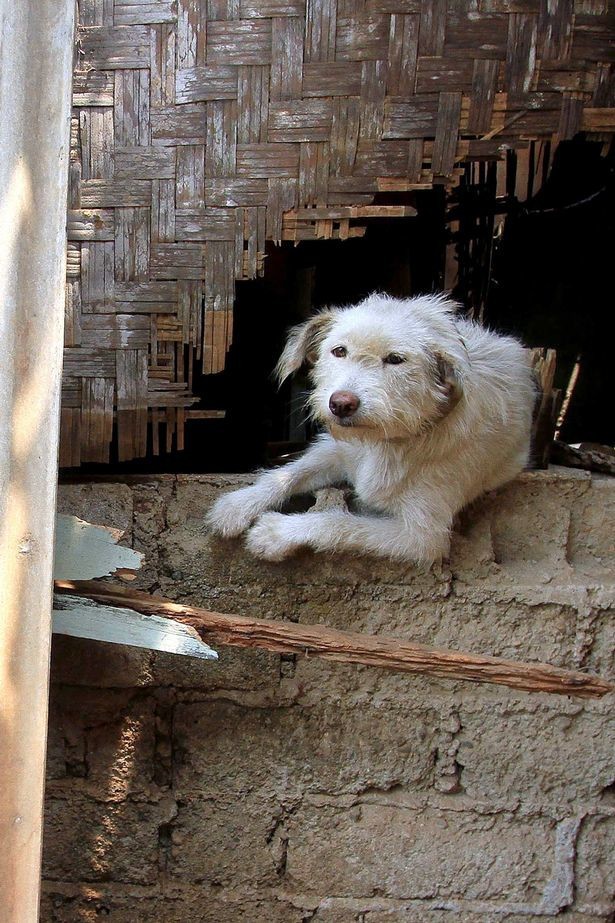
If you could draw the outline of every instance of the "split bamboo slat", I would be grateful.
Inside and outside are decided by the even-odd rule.
[[[108,461],[115,424],[120,461],[160,450],[159,423],[167,426],[162,446],[182,448],[184,424],[197,400],[190,388],[195,362],[209,375],[222,371],[232,338],[235,283],[263,274],[266,242],[343,239],[363,234],[369,218],[411,215],[410,207],[374,204],[374,196],[456,184],[467,162],[503,162],[508,149],[516,150],[520,171],[532,168],[536,143],[553,152],[559,141],[583,131],[602,141],[615,129],[613,26],[605,0],[283,0],[78,0],[79,22],[73,100],[61,465]]]

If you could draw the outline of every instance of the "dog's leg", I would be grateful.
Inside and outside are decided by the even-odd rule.
[[[452,516],[448,514],[438,517],[416,510],[414,515],[405,509],[400,516],[382,517],[359,515],[336,510],[286,515],[274,512],[262,514],[247,534],[247,547],[252,553],[267,560],[280,561],[302,547],[309,547],[317,551],[341,551],[373,554],[379,556],[428,564],[442,557],[448,550],[450,528]]]
[[[302,457],[284,466],[262,473],[253,485],[229,493],[218,499],[206,517],[211,530],[225,537],[237,536],[248,528],[255,519],[267,510],[277,509],[295,494],[312,491],[340,481],[345,477],[339,449],[330,437],[325,436],[312,445]]]

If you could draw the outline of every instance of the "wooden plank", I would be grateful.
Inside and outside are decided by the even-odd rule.
[[[105,463],[109,461],[109,444],[111,439],[113,423],[113,406],[114,378],[82,378],[81,417],[81,461],[86,462]]]
[[[426,56],[439,56],[443,55],[446,32],[447,4],[446,0],[421,0],[419,47],[419,54]]]
[[[150,210],[141,208],[115,208],[115,246],[114,250],[115,264],[115,277],[119,282],[138,281],[146,281],[149,277],[150,241]]]
[[[285,100],[301,97],[302,93],[304,28],[303,21],[297,18],[286,16],[272,18],[272,40],[269,96],[271,100]]]
[[[331,175],[349,175],[353,173],[355,164],[358,145],[360,125],[360,108],[358,99],[340,99],[335,101],[332,124],[330,148],[331,156],[330,171]]]
[[[75,241],[114,241],[114,217],[112,209],[82,209],[78,210],[68,210],[67,233],[68,240]]]
[[[337,0],[307,0],[306,17],[306,27],[304,47],[304,59],[305,63],[316,62],[330,62],[335,60],[337,21]]]
[[[74,107],[100,107],[107,106],[112,107],[114,103],[114,81],[112,73],[92,71],[77,71],[73,75],[73,90],[72,103]]]
[[[152,182],[152,197],[151,208],[150,237],[152,242],[173,242],[176,237],[176,225],[175,204],[176,200],[175,189],[175,182],[171,179],[160,179]],[[183,149],[178,147],[178,151]]]
[[[329,206],[322,208],[298,208],[288,214],[289,219],[304,220],[329,220],[338,221],[347,219],[394,218],[413,217],[417,215],[416,209],[411,206],[395,205],[366,205],[362,206]]]
[[[571,52],[574,11],[574,0],[551,0],[541,3],[538,26],[539,44],[539,55],[542,62],[551,61],[565,62],[569,57]]]
[[[176,175],[176,192],[175,201],[177,209],[187,209],[191,207],[201,207],[204,201],[205,163],[205,145],[185,145],[177,148]]]
[[[459,127],[459,120],[461,109],[461,93],[440,93],[436,131],[432,159],[432,170],[434,174],[450,175],[454,167]]]
[[[489,131],[497,86],[499,61],[490,59],[475,59],[473,67],[473,72],[470,105],[467,128],[469,132],[476,134],[483,134]]]
[[[174,0],[114,0],[114,25],[119,26],[126,26],[142,24],[150,24],[168,22],[174,22],[176,18],[176,5]]]
[[[545,692],[589,698],[599,698],[615,689],[614,684],[596,675],[568,670],[542,663],[523,663],[496,657],[425,647],[403,639],[339,630],[320,625],[259,619],[236,615],[223,614],[138,593],[129,589],[83,582],[73,583],[56,583],[57,593],[91,599],[103,604],[128,608],[146,615],[165,616],[195,628],[200,634],[215,643],[310,657],[317,656],[333,662],[354,663],[398,671],[436,676],[445,679],[502,685],[531,692]]]
[[[52,631],[56,634],[87,639],[192,657],[207,660],[218,660],[218,654],[201,640],[196,630],[164,618],[143,616],[130,609],[104,606],[86,599],[70,598],[55,595],[54,600]]]
[[[150,99],[151,107],[158,108],[170,106],[175,102],[175,87],[176,29],[169,25],[162,24],[152,29],[150,64]]]
[[[114,119],[114,141],[116,148],[122,146],[130,147],[138,145],[147,146],[149,142],[149,121],[150,87],[149,72],[145,70],[120,70],[115,73],[115,91],[113,115]]]
[[[595,132],[610,132],[615,130],[615,107],[611,108],[592,108],[586,107],[583,112],[582,123],[583,130]]]
[[[333,116],[333,104],[331,99],[307,99],[288,102],[271,102],[269,108],[269,122],[268,141],[273,142],[289,142],[328,141],[330,136]]]
[[[205,134],[206,116],[204,103],[193,103],[180,106],[164,106],[150,111],[151,130],[151,140],[154,145],[168,145],[172,147],[184,144],[197,145],[205,143]]]
[[[299,148],[297,144],[283,143],[262,144],[238,145],[236,167],[237,176],[267,179],[274,177],[286,177],[291,178],[297,175],[299,164]]]
[[[305,0],[240,0],[239,11],[239,15],[241,19],[284,17],[303,17],[305,12]]]
[[[177,241],[231,241],[235,239],[235,209],[225,208],[205,208],[194,209],[178,215],[176,219]]]
[[[114,242],[104,241],[84,243],[81,248],[81,296],[84,313],[94,312],[107,313],[112,312],[113,285],[114,279],[113,268]]]
[[[181,104],[226,99],[236,99],[238,95],[238,70],[236,66],[220,64],[179,69],[176,75],[176,103]]]
[[[364,61],[362,65],[362,73],[360,103],[360,139],[370,139],[379,140],[382,136],[382,129],[384,117],[384,105],[388,67],[387,61],[379,60],[375,61]]]
[[[212,207],[246,207],[262,205],[266,205],[268,200],[268,184],[266,180],[249,178],[235,178],[211,179],[207,178],[205,182],[205,203]]]
[[[112,154],[114,143],[114,132],[113,111],[108,108],[93,108],[80,111],[80,132],[82,151],[82,175],[84,180],[95,179],[109,179],[113,174],[113,161]]]
[[[416,81],[416,94],[433,93],[443,91],[460,91],[467,94],[471,91],[473,76],[473,61],[470,59],[443,57],[420,57],[418,63]]]
[[[205,37],[206,33],[205,11],[199,3],[195,3],[194,0],[178,0],[177,13],[177,65],[179,69],[194,67],[199,63],[199,40]]]
[[[282,241],[282,217],[285,212],[295,207],[298,200],[298,184],[296,179],[289,179],[275,178],[269,180],[267,194],[265,201],[267,206],[266,211],[266,232],[267,238],[277,243]]]
[[[362,69],[361,62],[355,61],[338,61],[340,62],[306,63],[303,67],[303,80],[302,93],[304,98],[316,97],[357,96],[361,93],[361,79]]]
[[[509,16],[509,23],[506,62],[506,88],[511,96],[527,94],[531,90],[536,69],[537,49],[537,31],[538,25],[536,16],[522,13],[514,13]]]
[[[237,118],[237,106],[233,100],[210,101],[207,107],[207,129],[205,153],[205,176],[209,178],[216,177],[233,177],[236,172]]]
[[[415,97],[409,100],[405,100],[397,97],[390,97],[385,101],[383,135],[384,139],[405,138],[417,138],[434,137],[436,129],[437,107],[437,97]]]
[[[415,90],[417,61],[418,55],[419,17],[415,15],[406,15],[399,13],[391,14],[389,42],[388,61],[387,92],[390,96],[405,96],[414,94]]]
[[[564,93],[562,97],[562,105],[558,130],[558,136],[560,140],[565,140],[573,138],[581,129],[583,118],[584,98],[583,94],[573,93]]]
[[[338,16],[335,50],[337,60],[363,61],[370,60],[386,60],[388,56],[389,30],[389,16],[376,14],[356,14],[352,16]]]
[[[329,161],[329,144],[305,143],[300,145],[300,155],[298,193],[299,205],[306,206],[325,205],[327,201],[328,167]]]
[[[94,348],[115,350],[130,349],[146,349],[149,342],[149,318],[143,315],[101,314],[84,315],[82,323],[82,343],[84,348]]]
[[[238,114],[237,139],[239,143],[244,144],[263,142],[267,140],[269,90],[269,70],[265,67],[238,67]]]
[[[207,64],[263,65],[271,63],[271,42],[272,34],[271,19],[246,19],[245,20],[220,22],[210,21],[207,30]]]
[[[183,243],[179,244],[165,243],[152,246],[150,264],[150,279],[157,281],[185,279],[200,280],[204,278],[205,260],[205,249],[203,244],[197,243]]]
[[[120,26],[105,26],[80,29],[81,50],[90,67],[99,70],[131,69],[148,68],[150,63],[150,30],[148,26],[134,25],[130,27]]]
[[[92,377],[109,378],[115,375],[115,355],[112,350],[95,347],[91,348],[65,348],[63,356],[63,375],[65,379],[72,378]]]
[[[144,457],[147,452],[147,424],[148,390],[147,349],[125,349],[116,351],[117,426],[118,434],[118,460],[122,461],[137,457]]]
[[[35,923],[39,918],[42,831],[50,649],[50,598],[58,459],[62,346],[65,305],[66,213],[70,149],[70,113],[75,3],[52,0],[23,0],[19,3],[2,3],[0,18],[0,98],[3,104],[0,131],[0,278],[3,355],[0,365],[0,621],[0,900],[2,923]]]
[[[175,153],[173,149],[159,146],[139,147],[129,147],[125,148],[116,146],[114,153],[115,175],[119,180],[138,180],[175,179]]]
[[[85,180],[81,186],[81,207],[87,209],[97,209],[127,207],[150,206],[151,202],[152,190],[151,182],[142,180],[122,181],[116,179],[112,181],[106,180]]]
[[[121,530],[91,524],[72,515],[58,514],[56,517],[53,574],[54,580],[88,580],[112,575],[119,571],[136,571],[142,566],[143,554],[118,544],[123,535]]]

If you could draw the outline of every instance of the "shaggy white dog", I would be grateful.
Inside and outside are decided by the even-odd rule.
[[[292,331],[277,367],[281,382],[308,361],[314,388],[309,400],[312,416],[327,429],[299,460],[259,475],[256,483],[221,497],[207,516],[211,528],[225,538],[247,531],[247,548],[262,558],[277,562],[304,546],[320,551],[362,552],[429,563],[446,554],[454,515],[478,496],[506,482],[525,466],[528,456],[534,389],[529,362],[520,344],[455,316],[455,305],[441,295],[402,299],[375,294],[354,307],[326,309]],[[339,510],[288,514],[274,513],[294,494],[309,492],[343,481],[353,485],[359,512]]]

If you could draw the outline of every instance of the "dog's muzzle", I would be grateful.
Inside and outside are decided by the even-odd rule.
[[[360,405],[360,400],[357,395],[349,391],[336,391],[329,397],[329,408],[333,415],[340,419],[348,419],[355,414]]]

